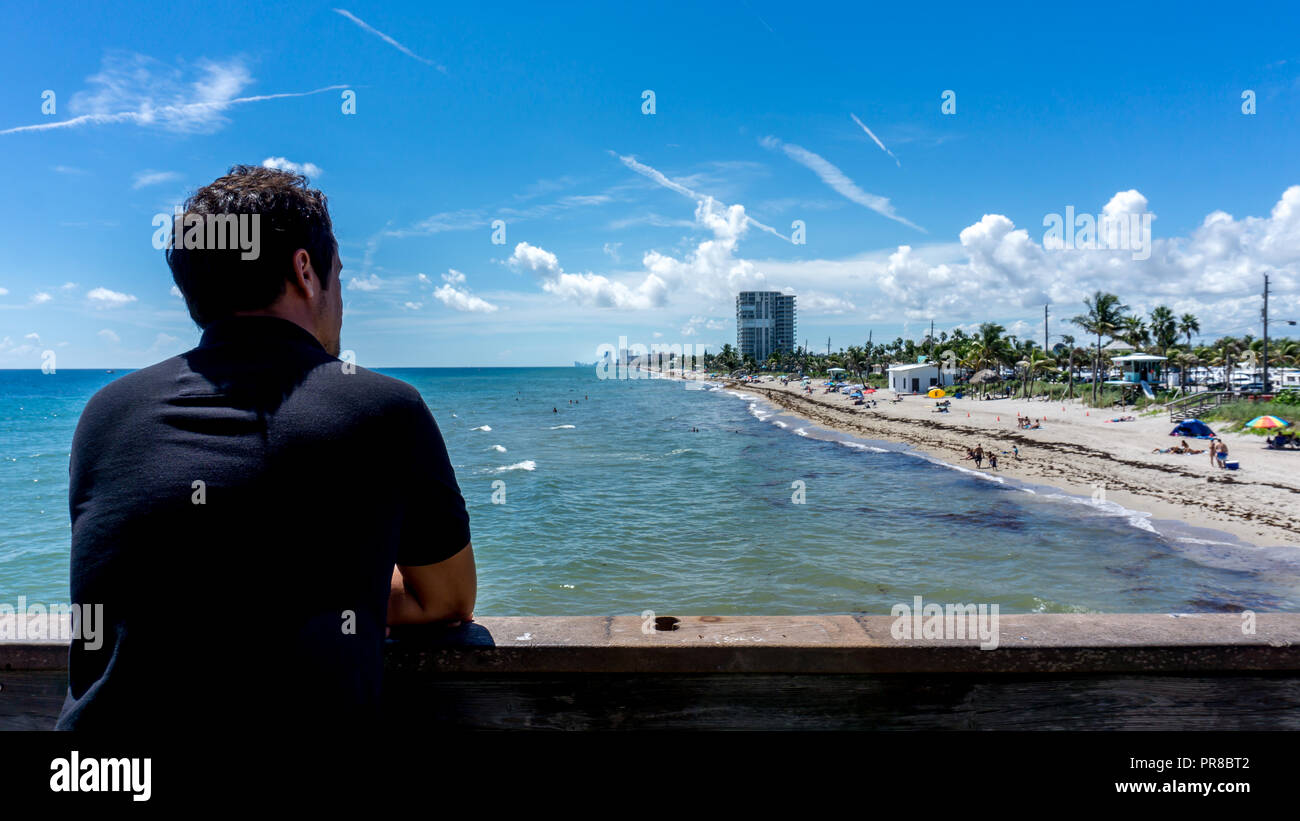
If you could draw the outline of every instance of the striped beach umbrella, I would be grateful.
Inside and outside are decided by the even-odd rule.
[[[1245,428],[1262,429],[1273,429],[1289,427],[1292,424],[1286,420],[1280,418],[1272,415],[1264,415],[1255,418],[1245,423]]]

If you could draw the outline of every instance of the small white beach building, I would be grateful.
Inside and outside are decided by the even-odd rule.
[[[916,394],[928,392],[930,388],[951,383],[951,373],[945,373],[939,363],[922,362],[913,364],[891,365],[887,372],[889,386],[894,392]]]

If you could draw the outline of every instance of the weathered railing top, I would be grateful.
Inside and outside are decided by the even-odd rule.
[[[459,628],[421,627],[398,629],[386,648],[387,665],[393,671],[485,674],[603,672],[844,674],[949,673],[1055,673],[1300,671],[1300,614],[1030,614],[942,619],[915,612],[906,616],[661,616],[654,620],[631,616],[597,617],[485,617]],[[67,641],[38,637],[17,641],[0,638],[0,670],[58,670],[67,666]],[[0,617],[0,637],[16,635],[12,616],[7,624]]]

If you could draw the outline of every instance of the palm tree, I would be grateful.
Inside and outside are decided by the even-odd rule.
[[[721,351],[717,356],[715,361],[719,364],[721,368],[729,372],[736,369],[738,360],[737,353],[730,343],[725,343]]]
[[[1178,333],[1187,337],[1189,350],[1192,346],[1192,334],[1201,332],[1199,322],[1196,316],[1190,313],[1184,313],[1178,321]]]
[[[1093,381],[1092,400],[1095,405],[1097,399],[1101,362],[1101,340],[1103,335],[1114,337],[1118,332],[1123,313],[1128,310],[1128,306],[1120,303],[1116,295],[1097,290],[1093,297],[1084,299],[1085,306],[1089,311],[1085,314],[1077,316],[1070,321],[1096,337],[1096,347],[1093,363]]]
[[[1005,329],[1002,325],[987,322],[981,324],[979,335],[975,338],[972,350],[973,361],[976,370],[992,367],[999,372],[1003,362],[1007,359],[1008,341],[1002,337]],[[982,399],[986,391],[982,383],[980,394]]]
[[[1149,344],[1150,334],[1140,316],[1122,316],[1120,320],[1121,330],[1120,337],[1132,347],[1136,353]]]
[[[1024,369],[1024,385],[1023,396],[1027,399],[1036,387],[1036,377],[1037,372],[1050,370],[1056,359],[1037,347],[1030,341],[1026,346],[1027,350],[1026,357],[1017,364]]]
[[[1066,360],[1067,378],[1067,394],[1070,399],[1074,398],[1074,381],[1073,376],[1076,350],[1074,337],[1071,335],[1063,335],[1061,338],[1065,350],[1063,354]]]
[[[1224,367],[1224,390],[1232,390],[1232,374],[1236,358],[1245,347],[1241,341],[1229,336],[1217,340],[1212,350],[1212,365]]]
[[[1177,340],[1179,335],[1177,322],[1172,311],[1168,307],[1161,305],[1152,310],[1150,318],[1150,329],[1156,345],[1160,348],[1162,356],[1168,357],[1168,350]]]

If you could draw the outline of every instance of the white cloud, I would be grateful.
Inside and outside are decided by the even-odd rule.
[[[449,269],[448,273],[441,275],[441,278],[446,282],[452,284],[460,284],[465,282],[466,278],[464,274],[454,269]]]
[[[34,345],[40,345],[40,336],[36,332],[32,332],[25,335],[24,339]]]
[[[797,293],[796,307],[799,314],[829,314],[834,315],[848,313],[858,310],[852,301],[830,294],[809,290],[805,290]],[[787,288],[783,291],[793,293],[795,289]]]
[[[642,255],[642,272],[613,277],[589,272],[580,274],[564,271],[554,253],[525,242],[518,243],[509,262],[515,269],[531,272],[539,278],[543,290],[578,305],[629,310],[657,309],[668,305],[674,295],[683,301],[728,301],[737,290],[765,287],[766,279],[751,262],[736,256],[739,241],[752,221],[746,218],[743,205],[724,206],[708,196],[697,203],[693,226],[709,230],[713,237],[702,241],[690,252],[679,258],[653,250]]]
[[[367,277],[353,277],[348,280],[347,290],[356,290],[369,292],[378,290],[382,284],[382,280],[376,275],[372,274]]]
[[[86,79],[90,87],[72,94],[68,106],[73,118],[0,130],[0,135],[120,123],[159,128],[176,133],[213,133],[229,122],[224,112],[236,105],[282,98],[306,96],[347,87],[334,85],[305,92],[276,93],[241,97],[237,95],[253,82],[252,75],[239,57],[225,61],[204,60],[172,67],[146,55],[127,53],[111,53],[104,58],[99,72]]]
[[[810,169],[825,183],[847,199],[870,209],[886,217],[923,232],[925,229],[898,215],[888,198],[866,192],[861,189],[838,168],[822,157],[798,145],[785,143],[771,135],[760,140],[760,144],[769,149],[783,151],[788,157]]]
[[[461,209],[453,212],[440,212],[424,219],[408,229],[388,229],[383,232],[383,236],[396,237],[423,236],[452,231],[470,230],[488,225],[490,221],[481,211],[470,209]]]
[[[499,310],[497,306],[469,293],[468,289],[458,288],[448,284],[435,289],[433,296],[447,306],[459,311],[481,313],[491,313]]]
[[[424,304],[420,302],[416,302],[408,301],[404,303],[404,308],[411,310],[419,310]]]
[[[651,273],[637,287],[631,287],[603,276],[591,273],[575,274],[565,272],[560,266],[555,254],[521,241],[516,247],[509,262],[512,266],[532,273],[539,277],[543,290],[575,303],[588,306],[625,309],[644,309],[664,306],[668,290],[663,280]]]
[[[291,161],[284,157],[268,157],[262,161],[261,165],[266,168],[282,170],[311,177],[319,177],[324,173],[320,167],[310,162],[299,163]]]
[[[422,284],[430,284],[431,282],[430,278],[426,274],[422,273],[418,273],[417,278],[418,282]]]
[[[163,351],[176,348],[176,344],[180,341],[177,337],[164,333],[159,332],[148,350],[151,351]]]
[[[120,342],[120,338],[116,333],[109,329],[101,329],[97,335],[104,340],[112,344],[116,344]]]
[[[611,152],[628,168],[652,180],[660,185],[699,202],[711,198],[706,195],[700,194],[678,181],[674,181],[656,169],[639,162],[633,156],[620,156]],[[772,227],[762,223],[749,216],[745,216],[746,223],[754,225],[764,231],[788,242],[789,238]],[[718,201],[719,206],[725,210],[728,206]]]
[[[87,293],[87,297],[96,308],[111,308],[120,307],[137,300],[136,296],[110,290],[103,287],[97,287]]]
[[[607,242],[603,244],[602,251],[616,262],[620,261],[618,251],[623,243],[621,242],[613,243]]]
[[[0,296],[4,296],[8,294],[9,292],[7,288],[0,287]]]
[[[74,290],[78,287],[76,283],[70,282],[65,282],[60,288],[61,290],[68,291]]]
[[[183,298],[183,295],[179,288],[174,283],[169,290],[170,295],[179,298]]]
[[[41,347],[28,341],[19,344],[14,342],[10,336],[0,337],[0,358],[11,360],[19,360],[31,356],[40,355]]]
[[[48,293],[44,292],[38,292],[32,296],[31,300],[33,304],[43,304],[52,300],[52,296]]]
[[[152,185],[178,180],[182,177],[178,172],[164,171],[155,171],[147,169],[136,174],[133,181],[132,189],[138,189]]]

